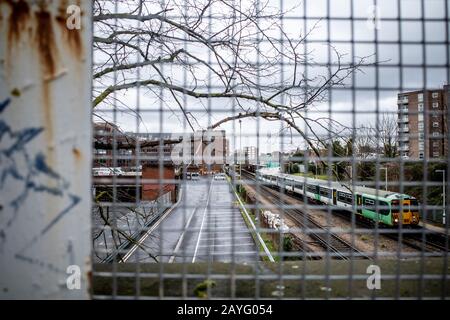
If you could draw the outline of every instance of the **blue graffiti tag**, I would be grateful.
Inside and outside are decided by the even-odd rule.
[[[5,230],[13,223],[16,218],[20,208],[31,194],[42,193],[57,197],[68,199],[68,204],[65,208],[58,212],[54,218],[37,233],[30,242],[21,252],[33,245],[37,238],[45,234],[65,215],[81,201],[79,197],[69,192],[70,185],[60,174],[56,172],[48,165],[45,155],[41,152],[32,154],[28,147],[30,143],[38,137],[45,129],[41,127],[30,127],[18,130],[14,130],[2,117],[2,113],[7,109],[12,100],[8,99],[0,103],[0,192],[6,188],[8,179],[17,182],[22,186],[17,195],[11,199],[1,199],[2,202],[6,201],[6,203],[1,203],[0,211],[4,216],[8,212],[8,217],[0,227],[0,244],[6,241],[6,234]]]

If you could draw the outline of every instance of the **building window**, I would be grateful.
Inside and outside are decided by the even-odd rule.
[[[424,139],[424,133],[422,132],[423,133],[419,133],[419,141],[423,141]]]
[[[419,103],[418,106],[418,111],[420,112],[424,110],[424,104],[423,103]]]
[[[432,107],[436,109],[437,108],[439,108],[439,103],[437,102],[433,102],[432,105]]]
[[[439,127],[439,122],[433,122],[433,127],[435,128]]]
[[[418,121],[423,121],[424,117],[423,114],[418,114]]]
[[[424,94],[423,93],[419,93],[418,96],[418,100],[419,102],[423,102],[424,100]]]
[[[432,98],[438,98],[439,96],[439,92],[433,92],[432,94]]]
[[[418,129],[419,131],[423,131],[424,129],[424,123],[423,122],[419,122],[418,125]]]
[[[408,106],[403,106],[399,108],[399,112],[402,113],[408,113]]]
[[[107,154],[107,150],[103,149],[96,149],[95,152],[97,155],[105,155]]]
[[[440,155],[440,153],[438,152],[433,152],[433,157],[439,157]]]
[[[440,133],[436,131],[431,134],[435,137],[436,137],[440,135]]]
[[[419,150],[424,150],[424,142],[419,142]]]
[[[399,100],[398,103],[401,104],[406,104],[410,101],[409,100],[408,96],[399,96]]]
[[[424,157],[424,153],[423,152],[419,152],[419,159],[423,159]]]
[[[433,143],[433,147],[439,147],[440,145],[441,144],[437,141],[434,141]]]

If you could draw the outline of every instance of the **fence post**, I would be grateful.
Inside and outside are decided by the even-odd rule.
[[[37,298],[46,299],[89,298],[90,251],[91,227],[90,219],[91,205],[91,65],[92,1],[61,0],[52,2],[27,0],[23,1],[0,1],[0,210],[0,298]]]

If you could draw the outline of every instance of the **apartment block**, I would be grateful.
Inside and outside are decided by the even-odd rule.
[[[249,147],[244,147],[244,152],[245,164],[247,165],[251,164],[255,164],[257,163],[258,153],[258,148],[253,146],[247,146]]]
[[[447,129],[447,110],[450,86],[446,85],[442,89],[418,91],[402,93],[398,94],[398,143],[400,156],[416,159],[442,158],[446,156],[448,152]]]

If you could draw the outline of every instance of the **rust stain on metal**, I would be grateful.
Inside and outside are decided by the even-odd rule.
[[[82,157],[81,151],[77,148],[75,146],[72,150],[73,153],[76,159],[76,161],[80,161]]]
[[[67,27],[67,20],[69,17],[67,13],[67,7],[74,1],[64,0],[60,1],[55,11],[50,10],[49,6],[50,2],[43,0],[36,1],[16,0],[0,0],[0,6],[5,6],[9,7],[8,14],[4,14],[4,9],[1,13],[1,16],[4,21],[7,28],[8,50],[7,60],[10,65],[14,65],[14,53],[12,48],[21,41],[30,41],[35,49],[35,53],[39,60],[39,67],[41,71],[40,78],[42,82],[42,115],[47,127],[46,134],[48,143],[51,143],[54,139],[53,133],[54,107],[52,92],[52,82],[57,78],[58,70],[60,66],[60,55],[59,50],[81,57],[83,52],[82,31],[77,29],[71,30]],[[74,148],[73,152],[77,159],[83,157],[79,151]],[[81,8],[81,2],[78,0],[76,2]]]
[[[56,51],[56,47],[54,33],[52,24],[51,15],[45,8],[41,8],[40,10],[35,13],[35,15],[37,22],[36,39],[38,47],[38,51],[40,58],[41,65],[44,67],[45,75],[50,76],[55,73],[56,65],[56,59],[55,55]]]
[[[22,32],[26,27],[28,21],[30,17],[30,8],[27,2],[24,0],[15,1],[11,0],[3,0],[11,7],[11,13],[9,17],[9,21],[8,40],[11,45],[14,40],[18,41]]]
[[[50,91],[51,87],[51,81],[55,73],[57,61],[56,62],[57,51],[51,13],[47,9],[45,3],[41,3],[39,10],[35,12],[36,26],[35,39],[41,67],[42,71],[43,90],[42,94],[43,112],[44,118],[47,125],[47,138],[49,142],[53,141],[54,136],[53,133],[53,109],[51,93]]]

